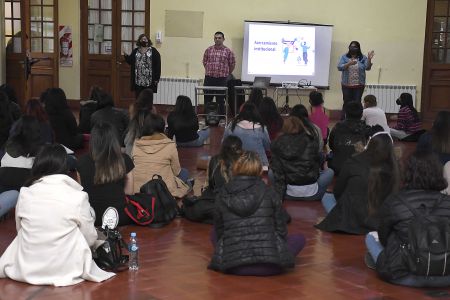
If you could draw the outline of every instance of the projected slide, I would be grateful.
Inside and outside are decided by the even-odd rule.
[[[249,24],[248,37],[248,51],[247,55],[248,63],[248,74],[263,74],[286,75],[314,75],[316,62],[315,55],[315,27],[291,26],[275,26],[260,24]]]

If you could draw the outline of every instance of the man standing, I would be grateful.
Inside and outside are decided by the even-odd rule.
[[[205,73],[204,86],[220,86],[227,87],[227,78],[233,71],[235,67],[235,57],[232,51],[227,47],[223,45],[225,38],[222,32],[219,31],[214,34],[214,45],[207,48],[205,51],[203,59],[203,64],[205,68]],[[224,97],[222,96],[216,96],[217,102],[219,105],[219,114],[225,114]],[[212,101],[214,96],[210,95],[205,95],[204,99],[206,104]],[[205,92],[212,94],[212,92],[205,90]]]

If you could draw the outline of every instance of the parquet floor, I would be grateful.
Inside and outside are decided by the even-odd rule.
[[[78,300],[119,299],[250,299],[366,299],[374,300],[409,299],[433,299],[425,294],[433,290],[408,288],[391,285],[380,280],[375,273],[364,265],[363,258],[365,251],[363,236],[354,236],[321,232],[313,227],[325,214],[320,202],[306,203],[287,202],[286,206],[293,219],[288,228],[291,233],[301,232],[307,237],[307,246],[296,259],[295,270],[279,276],[262,278],[250,277],[236,277],[217,273],[206,269],[212,250],[209,240],[210,225],[193,223],[180,218],[164,228],[158,229],[130,226],[121,228],[125,237],[132,231],[136,231],[140,245],[140,270],[134,273],[126,271],[103,283],[84,282],[75,286],[60,288],[45,286],[34,286],[5,279],[0,279],[0,299],[43,299],[47,300],[64,299]],[[205,172],[196,168],[196,161],[200,156],[217,153],[223,128],[214,128],[211,140],[211,144],[200,149],[180,149],[181,164],[189,169],[196,178],[197,183],[204,181]],[[0,254],[4,251],[15,235],[14,217],[10,215],[6,220],[0,222]],[[409,153],[415,145],[400,145],[405,155]],[[443,291],[450,292],[450,288]]]

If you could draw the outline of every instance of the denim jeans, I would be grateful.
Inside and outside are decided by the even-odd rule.
[[[329,169],[321,170],[320,173],[319,177],[317,181],[318,185],[318,191],[314,195],[306,197],[295,197],[288,195],[284,196],[286,200],[296,200],[307,201],[318,200],[322,199],[326,191],[328,186],[331,182],[332,181],[334,176],[334,172],[332,169],[328,168]]]
[[[379,255],[383,250],[384,248],[379,241],[377,241],[373,235],[369,233],[369,234],[366,235],[365,240],[366,246],[370,254],[374,261],[375,263],[377,260]]]
[[[198,135],[199,137],[195,140],[187,142],[177,142],[177,147],[202,147],[206,139],[208,139],[210,135],[210,128],[206,128],[198,131]]]
[[[334,176],[334,172],[332,169],[328,168],[329,169],[321,170],[319,176],[319,177],[317,181],[318,187],[316,194],[306,197],[295,197],[287,195],[285,195],[285,199],[288,200],[296,200],[307,201],[318,200],[322,199],[322,198],[325,193],[328,186],[331,182],[332,181]],[[269,168],[268,174],[268,178],[271,184],[273,185],[275,181],[273,171]]]
[[[19,192],[15,190],[10,190],[4,192],[0,194],[0,217],[4,215],[16,205],[19,194]]]
[[[327,214],[336,206],[336,200],[333,193],[325,193],[321,200],[322,204],[324,207]]]

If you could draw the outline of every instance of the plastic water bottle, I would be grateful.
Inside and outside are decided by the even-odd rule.
[[[138,270],[139,266],[138,261],[138,254],[139,248],[137,242],[136,234],[137,233],[133,232],[130,234],[129,251],[129,270],[135,271]]]

